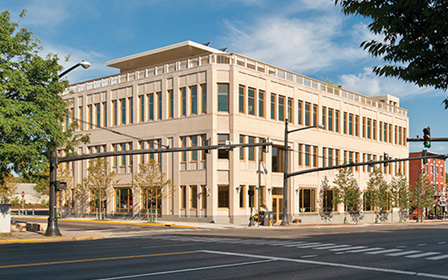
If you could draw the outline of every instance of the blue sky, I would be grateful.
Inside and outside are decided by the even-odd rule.
[[[43,47],[42,55],[52,52],[63,58],[70,54],[70,61],[62,63],[66,68],[84,59],[92,63],[91,69],[73,71],[67,77],[72,83],[118,73],[116,69],[106,67],[105,62],[114,59],[187,40],[191,40],[200,43],[211,41],[211,47],[219,48],[228,47],[227,53],[234,52],[320,80],[327,78],[349,90],[368,96],[390,94],[400,98],[400,106],[408,110],[410,122],[409,137],[423,136],[422,129],[430,125],[432,137],[448,137],[445,123],[448,113],[441,104],[447,93],[429,88],[423,88],[391,78],[380,78],[371,73],[371,67],[382,63],[358,47],[361,42],[376,37],[367,30],[368,21],[360,17],[344,16],[332,0],[229,0],[225,1],[209,0],[134,0],[130,1],[80,0],[5,0],[2,4],[2,10],[9,10],[16,22],[19,18],[19,12],[24,9],[28,10],[27,16],[20,21],[20,27],[26,27],[32,30],[35,37],[39,38]],[[448,154],[448,143],[433,142],[430,152]],[[410,144],[410,151],[421,151],[423,144],[419,142]]]

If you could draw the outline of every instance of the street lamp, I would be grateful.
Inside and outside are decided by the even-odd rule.
[[[289,158],[288,147],[288,137],[289,133],[291,133],[308,129],[315,128],[323,128],[323,126],[321,125],[316,125],[305,127],[300,128],[288,131],[288,119],[285,119],[284,143],[284,170],[283,193],[283,209],[282,220],[281,225],[289,225],[287,208],[288,202],[288,180],[289,176],[288,171],[288,162]]]
[[[56,207],[57,207],[56,200],[56,195],[57,173],[57,166],[58,162],[57,155],[57,148],[55,147],[50,153],[50,172],[49,203],[49,215],[47,227],[46,231],[44,235],[47,236],[60,236],[62,235],[59,230],[57,222]],[[85,69],[89,68],[91,64],[87,61],[83,61],[76,64],[58,75],[58,79],[59,79],[71,71],[80,66]]]

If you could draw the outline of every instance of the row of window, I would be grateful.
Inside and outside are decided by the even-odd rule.
[[[207,205],[207,188],[206,186],[202,186],[192,185],[188,186],[182,185],[179,192],[180,196],[180,209],[198,209],[198,205],[201,209],[206,209]]]

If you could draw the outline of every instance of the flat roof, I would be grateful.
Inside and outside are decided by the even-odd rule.
[[[185,41],[179,43],[144,52],[120,58],[106,62],[106,66],[117,68],[122,72],[133,70],[150,66],[162,64],[169,61],[173,61],[181,59],[209,53],[225,53],[220,50],[190,41]]]

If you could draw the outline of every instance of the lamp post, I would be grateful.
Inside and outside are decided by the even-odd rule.
[[[55,147],[50,153],[50,175],[49,179],[50,183],[49,190],[49,214],[47,227],[46,231],[44,235],[47,236],[60,236],[62,235],[59,230],[57,220],[56,210],[57,206],[56,199],[57,170],[58,159],[57,158],[57,148]],[[80,66],[85,69],[89,68],[91,64],[87,61],[83,61],[76,64],[58,75],[58,79],[59,79],[71,71]],[[52,141],[54,142],[54,138]]]
[[[289,133],[291,133],[308,129],[315,128],[322,128],[324,127],[320,125],[316,125],[305,127],[300,128],[288,131],[288,119],[285,119],[284,143],[284,169],[283,192],[283,209],[282,220],[281,225],[289,225],[288,216],[288,181],[289,176],[288,171],[288,162],[289,158],[288,147],[288,137]]]

